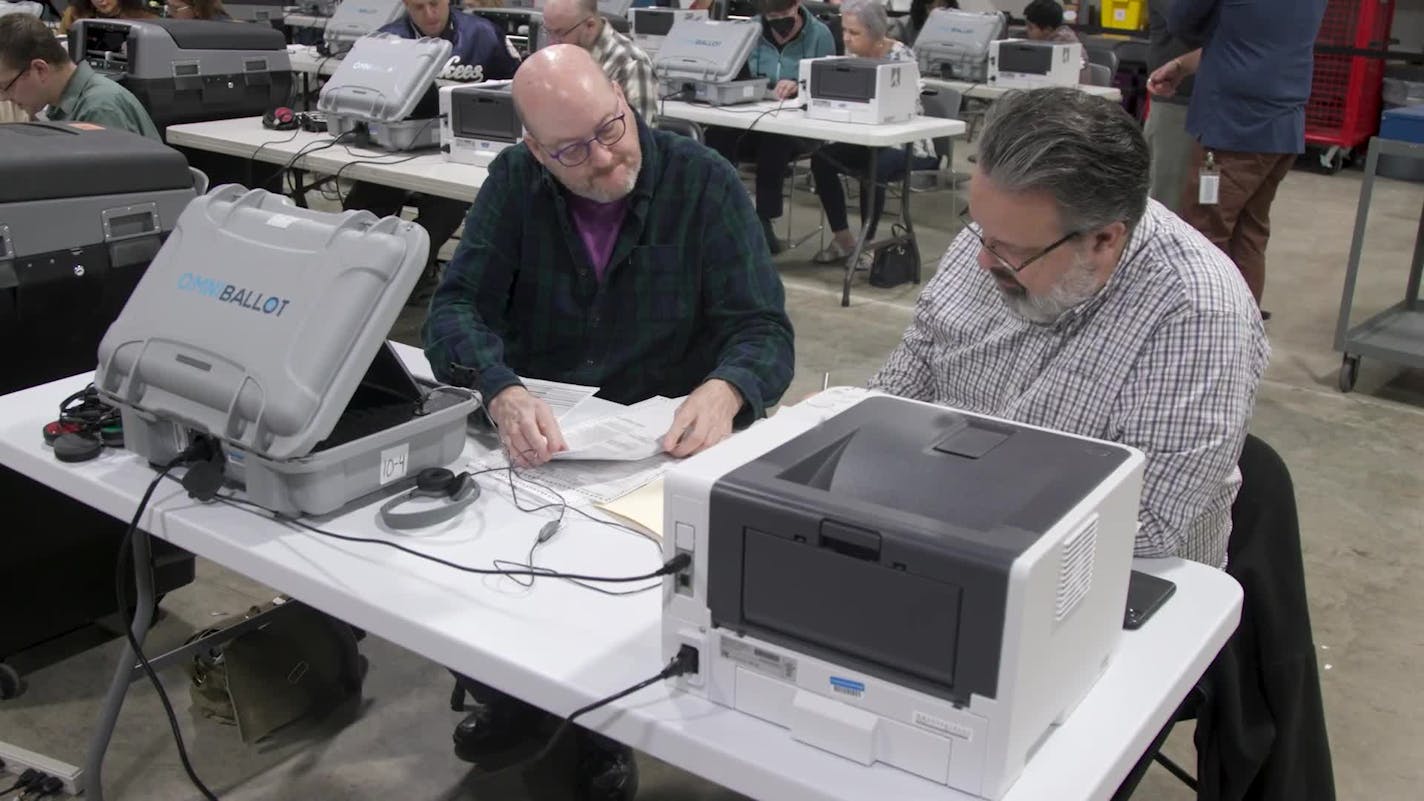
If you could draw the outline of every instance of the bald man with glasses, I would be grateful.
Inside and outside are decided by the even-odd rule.
[[[1194,229],[1148,196],[1149,154],[1141,129],[1117,104],[1069,88],[1007,93],[986,116],[965,224],[918,301],[914,321],[870,385],[886,392],[1136,447],[1148,457],[1135,547],[1138,557],[1180,556],[1219,568],[1225,564],[1231,505],[1240,482],[1237,463],[1269,350],[1260,317],[1249,290],[1230,260]]]
[[[730,163],[694,140],[650,129],[586,50],[573,45],[555,45],[534,53],[514,77],[513,96],[526,132],[522,142],[495,158],[465,224],[463,238],[431,301],[423,336],[426,354],[438,378],[478,389],[510,460],[525,466],[543,464],[565,445],[551,408],[525,390],[521,376],[600,386],[600,397],[628,405],[655,396],[686,397],[660,442],[665,451],[679,458],[706,449],[776,405],[793,375],[793,341],[780,278],[774,270],[751,203]],[[460,684],[475,697],[475,709],[455,731],[456,755],[478,764],[536,734],[540,712],[463,677]],[[630,751],[585,734],[584,798],[630,798],[637,782]]]

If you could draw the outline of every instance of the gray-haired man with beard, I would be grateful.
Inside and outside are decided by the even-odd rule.
[[[989,111],[970,188],[970,216],[918,301],[915,319],[870,386],[895,394],[1134,446],[1148,456],[1136,545],[1138,556],[1178,556],[1223,567],[1233,499],[1241,481],[1236,466],[1269,350],[1255,303],[1234,265],[1204,237],[1148,196],[1149,153],[1142,132],[1117,104],[1065,87],[1007,94]]]

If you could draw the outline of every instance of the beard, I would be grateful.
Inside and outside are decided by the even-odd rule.
[[[1047,325],[1056,321],[1067,311],[1085,302],[1095,295],[1101,287],[1092,264],[1084,257],[1078,256],[1070,268],[1046,293],[1034,294],[1028,291],[1011,271],[997,266],[989,271],[998,280],[995,284],[1005,304],[1011,312],[1032,323]]]
[[[611,203],[621,200],[631,194],[636,185],[641,169],[641,153],[636,161],[626,161],[618,163],[606,171],[590,176],[576,186],[568,186],[569,191],[585,199],[598,203]],[[625,168],[626,178],[614,184],[609,183],[610,176],[621,167]]]

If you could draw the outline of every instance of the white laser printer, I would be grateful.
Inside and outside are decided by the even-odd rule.
[[[915,40],[914,49],[923,75],[928,77],[976,82],[986,81],[990,43],[1004,36],[1005,18],[1000,12],[985,13],[945,9],[936,9],[930,13],[921,31]]]
[[[634,43],[651,57],[655,57],[660,50],[670,31],[680,20],[705,20],[709,17],[707,10],[685,10],[681,9],[649,7],[630,9],[630,29]]]
[[[719,106],[761,100],[766,90],[766,79],[750,75],[747,61],[762,31],[760,23],[750,20],[738,21],[684,20],[671,28],[654,62],[659,82],[659,96]]]
[[[424,268],[429,245],[427,232],[413,223],[360,211],[333,213],[297,208],[286,197],[227,184],[191,201],[99,345],[95,384],[105,399],[121,407],[126,447],[153,463],[166,462],[182,450],[196,431],[222,440],[225,478],[244,487],[252,502],[284,514],[324,515],[431,467],[447,465],[459,458],[465,443],[466,418],[478,405],[466,390],[416,383],[385,339]]]
[[[338,56],[347,51],[362,37],[377,32],[380,28],[397,20],[405,11],[404,0],[342,0],[332,13],[324,30],[323,38],[327,52]]]
[[[320,92],[317,108],[326,114],[330,132],[336,136],[345,136],[347,144],[369,144],[386,150],[403,151],[438,145],[440,137],[438,94],[433,80],[449,60],[452,44],[444,38],[406,39],[391,33],[376,33],[357,40]]]
[[[1096,683],[1120,638],[1145,458],[1132,448],[845,387],[807,400],[672,468],[664,478],[664,555],[691,554],[692,570],[664,581],[663,650],[668,659],[686,644],[699,650],[700,671],[677,678],[678,687],[786,728],[798,740],[864,764],[885,763],[976,796],[999,800],[1018,777],[1028,759]]]
[[[523,129],[513,103],[510,81],[493,81],[479,84],[440,87],[439,94],[441,137],[441,150],[446,161],[486,166],[503,150],[518,143],[523,138]]]
[[[813,119],[864,124],[879,124],[911,121],[915,116],[919,90],[919,70],[916,62],[837,56],[801,60],[799,68],[799,96],[806,100],[807,116]]]
[[[1080,43],[1061,43],[1013,39],[991,42],[987,79],[988,85],[1009,88],[1030,89],[1055,86],[1078,86],[1082,69],[1082,47]]]

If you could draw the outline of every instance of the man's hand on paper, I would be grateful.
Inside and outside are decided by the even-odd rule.
[[[733,420],[745,402],[739,391],[729,383],[720,379],[709,379],[693,391],[679,407],[669,430],[662,440],[662,449],[675,457],[686,457],[717,444],[731,433]]]
[[[797,80],[784,80],[778,81],[774,88],[774,92],[776,99],[784,101],[793,98],[798,94],[799,89]]]
[[[518,467],[536,467],[549,461],[555,453],[566,450],[567,446],[554,414],[548,404],[533,396],[524,386],[514,385],[500,392],[487,405],[489,413],[496,427],[503,447],[514,465]]]

